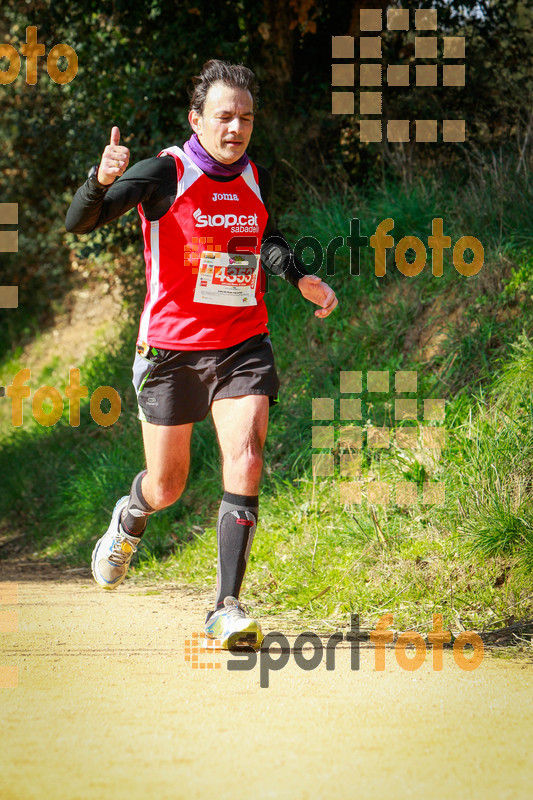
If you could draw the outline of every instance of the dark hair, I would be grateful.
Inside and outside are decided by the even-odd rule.
[[[251,94],[255,110],[259,89],[254,73],[242,64],[234,65],[218,59],[211,59],[203,64],[201,74],[192,78],[194,87],[190,99],[190,110],[194,110],[201,116],[203,112],[208,91],[213,84],[220,82],[230,87],[248,90]]]

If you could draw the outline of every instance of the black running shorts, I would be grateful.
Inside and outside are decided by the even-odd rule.
[[[178,425],[200,421],[206,417],[213,401],[219,399],[255,394],[269,396],[269,406],[277,402],[280,383],[275,367],[272,347],[268,333],[256,335],[234,346],[216,350],[178,351],[150,347],[144,356],[138,349],[133,366],[133,384],[137,395],[139,419],[158,425]]]

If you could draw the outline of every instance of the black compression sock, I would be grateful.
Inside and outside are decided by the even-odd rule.
[[[217,592],[216,605],[217,609],[224,606],[224,597],[231,596],[238,598],[256,528],[258,513],[258,496],[247,496],[224,492],[220,507],[217,525],[218,558],[217,571]]]
[[[144,533],[147,523],[147,517],[155,511],[147,502],[143,496],[141,487],[142,479],[147,473],[146,470],[139,473],[134,479],[132,484],[130,496],[126,508],[122,511],[120,523],[126,533],[139,538]]]

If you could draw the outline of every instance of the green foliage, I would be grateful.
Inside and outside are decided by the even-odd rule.
[[[510,358],[504,362],[500,375],[495,378],[489,392],[476,399],[474,407],[468,408],[468,417],[454,420],[454,435],[448,459],[457,468],[451,473],[448,521],[470,539],[472,548],[488,556],[503,555],[515,555],[529,570],[533,565],[531,555],[533,548],[533,487],[531,481],[533,468],[533,343],[523,334],[513,345]],[[457,522],[457,507],[461,514]]]
[[[396,625],[423,627],[435,612],[444,613],[446,623],[477,627],[504,618],[510,605],[514,612],[527,614],[531,567],[532,377],[533,308],[529,251],[515,247],[510,210],[499,243],[497,218],[486,217],[485,264],[479,275],[466,279],[454,269],[447,251],[442,279],[433,277],[429,265],[417,278],[406,278],[397,271],[391,250],[385,278],[374,276],[373,250],[362,247],[360,276],[350,275],[348,247],[338,249],[334,274],[327,278],[339,297],[339,307],[326,321],[315,319],[312,308],[278,277],[271,277],[267,299],[271,334],[282,384],[280,405],[271,410],[261,501],[261,529],[254,544],[245,591],[262,614],[272,607],[298,609],[309,616],[344,615],[353,609],[372,621],[386,610],[394,610]],[[25,420],[22,429],[5,429],[0,465],[4,476],[0,499],[11,534],[21,533],[36,553],[60,563],[85,564],[117,498],[128,491],[132,477],[142,466],[142,445],[130,377],[132,349],[140,302],[130,304],[131,318],[119,341],[82,367],[82,379],[90,394],[100,384],[115,386],[123,401],[120,421],[106,430],[95,425],[84,402],[79,430],[69,427],[67,417],[49,430],[31,421],[30,400],[25,400]],[[415,481],[419,497],[413,506],[343,505],[339,502],[339,456],[348,452],[338,444],[341,422],[338,418],[339,371],[417,369],[419,398],[445,397],[447,444],[439,459],[421,449],[395,444],[383,451],[363,447],[361,466],[365,481]],[[348,236],[350,218],[359,217],[363,235],[371,235],[383,216],[394,216],[394,238],[414,233],[427,242],[433,216],[440,215],[453,242],[463,234],[476,233],[473,204],[483,178],[474,176],[466,185],[440,185],[436,180],[414,187],[396,183],[367,192],[331,193],[294,204],[282,221],[294,239],[313,234],[325,245],[336,235]],[[209,419],[194,427],[190,479],[185,493],[176,505],[153,518],[135,572],[176,578],[204,586],[213,584],[216,565],[215,519],[221,491],[220,462],[214,427]],[[335,397],[336,473],[330,478],[312,478],[312,397]],[[361,393],[363,418],[375,425],[395,426],[393,384],[389,393]],[[53,354],[41,373],[32,374],[31,385],[65,385],[65,365]],[[447,500],[442,507],[421,502],[425,482],[444,481]],[[528,195],[525,185],[515,200],[517,225],[527,219]],[[5,384],[21,366],[20,355],[1,367]],[[424,354],[429,329],[433,353]],[[303,197],[304,181],[297,184],[298,196]],[[493,206],[502,207],[501,198],[495,196]],[[499,188],[508,197],[505,181]]]
[[[486,154],[514,151],[516,174],[530,190],[532,126],[531,11],[523,0],[478,3],[436,0],[441,33],[463,35],[467,38],[467,87],[463,90],[442,87],[393,92],[384,87],[385,109],[391,118],[466,118],[469,134],[465,147],[412,143],[407,147],[359,144],[356,118],[331,114],[331,35],[356,35],[357,8],[346,0],[258,4],[246,0],[217,2],[216,10],[204,0],[188,0],[177,5],[169,0],[152,0],[148,8],[117,0],[44,1],[30,4],[16,0],[5,0],[0,21],[0,39],[17,45],[25,39],[25,27],[35,24],[48,53],[53,45],[64,41],[76,50],[80,67],[74,81],[61,86],[49,79],[43,58],[38,60],[38,85],[26,85],[23,68],[14,83],[0,87],[1,115],[0,192],[3,202],[19,202],[20,251],[15,255],[1,254],[0,282],[21,287],[18,313],[2,312],[2,350],[24,343],[53,319],[55,308],[73,284],[72,259],[89,258],[92,270],[107,269],[106,260],[116,266],[122,255],[137,247],[138,226],[134,212],[100,233],[76,242],[63,229],[67,206],[90,166],[98,161],[112,124],[118,124],[135,161],[152,155],[173,142],[181,143],[190,133],[187,114],[191,78],[210,56],[246,63],[255,70],[261,85],[260,101],[250,155],[273,170],[276,187],[275,211],[282,214],[295,201],[296,175],[303,172],[310,183],[298,190],[306,193],[319,182],[336,194],[354,183],[369,185],[395,176],[417,185],[419,173],[427,181],[438,164],[464,171],[469,162],[489,171],[483,194],[476,198],[480,221],[500,215],[499,241],[510,241],[504,229],[514,199],[497,193],[505,208],[493,207],[494,187]],[[384,56],[388,64],[413,61],[413,33],[384,34]],[[408,8],[427,7],[426,0],[412,1]],[[513,198],[523,201],[518,186]],[[517,238],[529,235],[515,228]],[[524,232],[531,228],[526,218]]]
[[[390,250],[385,278],[375,278],[372,249],[361,248],[360,276],[351,275],[348,248],[339,248],[330,282],[340,299],[339,309],[326,321],[316,320],[308,304],[279,278],[271,278],[267,297],[271,332],[282,382],[281,405],[272,410],[262,497],[262,521],[247,576],[247,591],[263,609],[297,607],[317,616],[356,610],[372,616],[393,607],[399,624],[415,624],[435,610],[474,626],[505,616],[508,607],[527,614],[533,547],[531,539],[531,338],[533,333],[531,141],[531,31],[529,6],[519,0],[480,3],[437,0],[441,32],[467,36],[467,89],[385,93],[386,113],[395,118],[466,118],[469,135],[465,145],[360,145],[355,119],[331,116],[331,35],[354,34],[352,3],[218,3],[215,15],[207,2],[155,0],[142,9],[120,0],[24,3],[7,0],[0,23],[1,41],[22,42],[26,26],[34,24],[47,48],[64,41],[77,50],[80,66],[76,79],[63,87],[51,82],[41,63],[36,87],[25,84],[23,71],[14,83],[2,88],[0,187],[3,202],[19,202],[20,253],[2,257],[0,283],[20,285],[21,308],[2,314],[2,382],[6,384],[21,366],[22,346],[49,322],[80,271],[121,276],[132,314],[119,342],[81,369],[90,393],[102,383],[115,387],[124,401],[120,420],[108,430],[97,427],[84,403],[80,429],[71,428],[66,418],[49,430],[32,421],[27,400],[23,429],[6,428],[2,438],[0,502],[5,513],[4,534],[22,534],[38,554],[64,563],[85,564],[95,538],[142,463],[142,447],[130,379],[131,344],[137,320],[143,269],[135,212],[82,239],[64,233],[64,215],[74,192],[107,143],[111,124],[118,124],[135,162],[189,136],[187,113],[190,79],[210,56],[245,62],[255,70],[263,89],[250,156],[274,171],[277,215],[290,240],[312,234],[325,246],[336,235],[348,236],[350,219],[358,217],[363,235],[371,236],[380,220],[393,217],[395,241],[408,234],[427,242],[433,218],[441,217],[453,243],[462,235],[476,236],[485,247],[485,267],[469,280],[457,274],[447,249],[442,279],[433,277],[429,266],[415,279],[399,275]],[[363,448],[361,469],[368,480],[415,480],[420,493],[426,480],[446,480],[446,503],[442,508],[418,502],[412,508],[342,507],[336,494],[342,478],[312,480],[311,398],[339,396],[339,370],[417,369],[420,397],[446,397],[449,444],[440,461],[398,445],[384,453]],[[154,518],[139,569],[212,585],[216,558],[215,518],[221,487],[217,441],[211,421],[195,426],[190,482],[179,504]],[[363,418],[392,427],[393,392],[377,397],[362,393]],[[385,36],[385,58],[392,63],[412,62],[414,40],[400,32]],[[40,373],[32,374],[32,385],[64,383],[65,365],[55,353]],[[408,7],[428,7],[423,0]]]
[[[90,257],[93,271],[137,245],[138,231],[135,212],[77,246],[64,230],[64,216],[75,190],[85,179],[88,169],[99,160],[113,124],[118,125],[133,162],[157,154],[163,147],[186,140],[191,133],[187,118],[191,78],[212,57],[246,63],[256,70],[263,87],[250,156],[270,166],[283,157],[291,157],[302,144],[302,134],[307,124],[307,106],[301,106],[293,126],[293,135],[281,139],[271,126],[274,117],[280,125],[298,89],[322,103],[317,116],[323,115],[328,103],[326,77],[319,88],[314,77],[304,72],[296,85],[279,72],[279,62],[272,56],[279,44],[264,38],[275,22],[276,9],[269,10],[250,2],[218,2],[216,9],[204,0],[192,0],[176,5],[172,0],[152,0],[148,9],[120,0],[89,0],[28,3],[8,0],[2,4],[0,39],[17,45],[25,41],[26,26],[37,25],[39,42],[44,42],[47,53],[54,44],[65,42],[75,49],[80,65],[73,81],[61,86],[49,79],[44,58],[38,59],[38,85],[27,85],[24,66],[15,82],[0,87],[1,116],[0,193],[3,202],[19,203],[19,253],[1,256],[0,283],[20,285],[18,313],[2,313],[1,349],[26,341],[53,319],[53,305],[72,285],[71,258]],[[279,46],[291,48],[308,37],[302,27],[288,28],[298,9],[288,9],[287,28]],[[321,61],[324,66],[330,61],[327,29],[321,36]],[[277,108],[281,87],[288,105]],[[349,3],[344,2],[344,20],[349,16]],[[299,52],[294,67],[307,56]],[[334,24],[327,12],[323,18]]]

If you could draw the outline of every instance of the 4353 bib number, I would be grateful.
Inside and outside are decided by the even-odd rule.
[[[217,252],[203,252],[201,256],[194,297],[194,301],[203,303],[232,306],[256,305],[255,289],[258,276],[259,264],[259,257],[255,254],[232,254]]]

